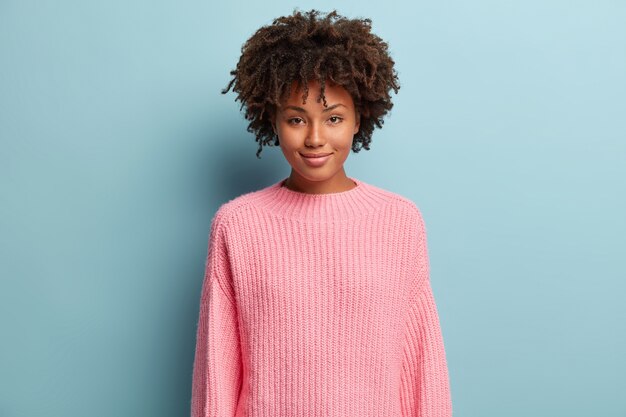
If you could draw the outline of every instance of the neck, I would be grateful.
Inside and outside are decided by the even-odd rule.
[[[262,207],[276,216],[289,218],[305,222],[335,222],[352,221],[359,217],[376,212],[388,200],[386,195],[378,188],[354,178],[347,178],[353,183],[353,187],[343,191],[327,193],[309,193],[292,190],[284,186],[288,179],[284,178],[267,188],[257,201]]]
[[[292,172],[290,176],[281,185],[291,190],[304,193],[317,194],[334,193],[347,191],[356,187],[356,183],[352,180],[343,172],[339,173],[330,179],[323,181],[310,181],[297,175]]]

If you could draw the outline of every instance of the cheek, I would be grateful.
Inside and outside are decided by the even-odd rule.
[[[335,148],[342,150],[350,149],[352,145],[353,139],[354,137],[353,128],[346,126],[346,128],[336,135],[333,140]]]
[[[277,127],[276,132],[276,134],[279,140],[279,144],[282,149],[284,150],[289,147],[289,136],[284,134],[284,130],[279,127]]]
[[[279,145],[284,156],[288,161],[295,161],[297,156],[296,155],[298,147],[291,141],[289,137],[279,138]]]
[[[293,153],[297,147],[296,142],[292,136],[286,135],[282,135],[284,136],[279,136],[279,142],[280,146],[285,153]]]

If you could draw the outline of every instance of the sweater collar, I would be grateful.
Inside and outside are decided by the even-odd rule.
[[[317,194],[307,193],[292,190],[283,186],[287,178],[282,179],[266,188],[263,192],[257,194],[259,204],[276,216],[285,217],[307,222],[313,222],[324,221],[329,222],[348,221],[380,209],[388,199],[385,193],[377,187],[352,177],[347,177],[357,184],[354,188],[341,192]]]

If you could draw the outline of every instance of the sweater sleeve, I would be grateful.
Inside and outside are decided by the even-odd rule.
[[[426,231],[420,214],[417,223],[417,246],[416,267],[418,288],[410,303],[405,322],[405,329],[402,372],[402,392],[404,417],[452,417],[452,405],[445,349],[438,313],[430,281],[428,253],[426,239]]]
[[[192,382],[191,417],[231,417],[235,416],[242,379],[242,367],[236,305],[230,277],[230,271],[223,230],[221,226],[221,212],[217,212],[212,222],[200,300],[200,309],[196,335],[196,343]]]

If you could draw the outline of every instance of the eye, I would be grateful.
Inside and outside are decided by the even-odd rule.
[[[302,119],[297,117],[296,118],[292,118],[287,120],[288,124],[293,125],[299,124],[298,121],[302,121]]]
[[[331,116],[330,119],[333,120],[331,119],[336,119],[336,122],[332,122],[332,124],[336,124],[340,123],[343,119],[342,117],[336,116]]]

